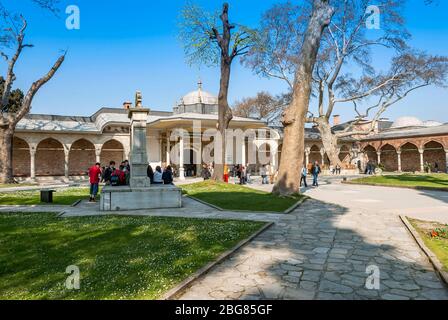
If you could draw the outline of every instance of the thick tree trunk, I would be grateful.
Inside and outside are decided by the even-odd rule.
[[[273,193],[286,196],[300,193],[300,171],[303,164],[304,150],[304,136],[305,122],[310,100],[312,80],[312,75],[323,31],[329,24],[334,11],[326,0],[314,0],[313,5],[313,12],[309,22],[304,41],[299,58],[300,62],[297,69],[293,92],[293,98],[291,104],[285,111],[283,116],[284,134],[282,156],[279,170],[278,179],[274,188]]]
[[[227,61],[227,59],[223,57],[221,63],[221,69],[220,90],[218,98],[218,130],[221,137],[221,158],[219,161],[215,161],[214,174],[213,179],[217,181],[224,181],[224,166],[226,163],[226,131],[232,118],[232,112],[228,104],[228,92],[230,79],[231,67],[231,62]],[[217,154],[215,149],[215,156]]]
[[[339,154],[338,137],[332,132],[331,128],[332,128],[328,121],[328,119],[324,117],[317,119],[318,129],[320,133],[324,148],[327,155],[330,161],[333,166],[339,165],[343,165],[339,158]]]
[[[12,161],[12,148],[13,136],[14,132],[9,127],[0,128],[0,183],[5,184],[14,183]]]

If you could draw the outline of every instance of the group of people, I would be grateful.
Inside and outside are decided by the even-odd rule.
[[[150,180],[150,183],[154,185],[172,185],[174,180],[174,176],[172,167],[169,165],[162,169],[161,166],[156,166],[156,168],[154,171],[151,165],[148,165],[147,171],[147,175]]]
[[[121,162],[119,168],[116,168],[116,164],[115,161],[111,161],[108,166],[102,168],[100,163],[97,163],[89,169],[88,173],[90,182],[90,202],[95,202],[99,189],[99,184],[104,183],[107,185],[115,186],[124,185],[129,185],[130,175],[130,165],[128,160],[126,160]]]
[[[322,170],[318,161],[317,160],[314,164],[310,164],[307,166],[304,165],[302,168],[300,186],[308,187],[307,178],[309,174],[311,174],[313,178],[313,187],[318,187],[319,185],[318,180],[319,176],[322,172]]]
[[[336,166],[330,165],[330,173],[333,175],[341,175],[342,169],[340,165],[338,163]]]

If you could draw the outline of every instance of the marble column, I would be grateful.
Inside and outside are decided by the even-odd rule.
[[[243,137],[241,143],[242,143],[241,148],[241,164],[245,166],[247,165],[246,160],[246,142],[245,137]]]
[[[68,146],[64,151],[65,155],[64,166],[64,175],[66,179],[69,179],[69,152],[70,148]]]
[[[35,179],[36,177],[35,164],[35,160],[36,150],[34,149],[30,149],[30,177],[31,179]]]
[[[423,174],[425,172],[424,163],[424,150],[420,149],[419,148],[420,158],[420,170]]]
[[[322,148],[320,152],[321,154],[321,160],[322,158],[321,162],[322,168],[325,164],[325,157],[324,159],[325,155],[325,152]]]
[[[101,148],[98,149],[98,147],[95,151],[96,158],[96,162],[99,163],[101,162]],[[106,163],[105,165],[107,165]]]
[[[183,135],[180,135],[179,140],[179,179],[181,180],[185,180],[184,158],[184,139]]]
[[[166,133],[166,162],[167,166],[171,164],[170,153],[171,149],[170,140],[170,134],[171,134],[168,130]]]
[[[402,172],[402,168],[401,155],[402,154],[401,150],[399,150],[397,151],[398,165],[398,172]]]
[[[377,161],[378,165],[381,164],[381,152],[377,152]]]
[[[305,165],[306,167],[309,163],[310,161],[309,157],[310,159],[310,149],[307,148],[305,151]]]

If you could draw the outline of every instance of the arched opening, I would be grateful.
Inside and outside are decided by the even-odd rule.
[[[424,162],[430,164],[432,172],[447,172],[446,154],[443,145],[435,141],[431,141],[424,145]]]
[[[402,153],[401,155],[402,171],[407,172],[415,172],[420,171],[420,154],[417,146],[411,143],[405,143],[401,148]]]
[[[91,142],[84,139],[81,139],[72,144],[69,154],[69,175],[74,176],[79,176],[88,174],[88,169],[93,166],[96,161],[95,146]]]
[[[319,147],[315,145],[313,145],[310,149],[310,151],[309,162],[313,164],[317,161],[320,164],[322,164],[322,158],[321,151]]]
[[[381,149],[381,164],[384,166],[385,170],[391,172],[398,171],[398,156],[396,150],[392,145],[388,144],[385,144]]]
[[[64,148],[62,144],[58,141],[52,138],[50,138],[40,142],[37,147],[36,152],[35,164],[36,176],[64,176],[65,158]]]
[[[12,154],[13,160],[12,159],[13,172],[14,177],[29,177],[31,174],[31,167],[30,160],[31,162],[30,149],[28,143],[22,139],[15,137],[13,139],[13,149]]]
[[[115,140],[109,140],[109,141],[105,143],[102,147],[101,153],[100,156],[100,161],[102,166],[108,166],[111,161],[114,161],[118,167],[122,161],[127,159],[123,159],[124,157],[124,149],[123,145],[119,142]]]
[[[366,165],[369,161],[372,164],[377,164],[378,160],[377,153],[376,149],[373,146],[369,145],[364,148],[365,161]]]
[[[350,150],[348,146],[344,145],[340,148],[339,159],[343,164],[346,167],[350,165],[351,159]]]

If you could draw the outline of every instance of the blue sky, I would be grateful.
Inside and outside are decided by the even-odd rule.
[[[91,115],[103,106],[120,107],[123,101],[132,100],[136,89],[143,91],[144,104],[152,109],[170,111],[174,103],[187,92],[195,89],[198,77],[202,78],[205,90],[216,93],[219,87],[219,71],[215,68],[205,68],[191,67],[186,64],[182,47],[177,38],[177,17],[185,1],[129,0],[125,2],[101,0],[61,0],[61,16],[57,17],[30,4],[30,0],[2,0],[3,4],[14,11],[22,12],[29,22],[27,40],[36,46],[25,51],[16,69],[17,79],[15,86],[25,90],[35,80],[47,71],[63,49],[69,49],[66,61],[53,79],[38,93],[33,103],[32,113],[72,115]],[[446,21],[448,1],[440,1],[439,5],[425,6],[422,0],[409,0],[405,15],[407,20],[406,25],[413,35],[412,46],[426,50],[433,54],[448,55],[448,27]],[[448,89],[438,88],[424,88],[389,110],[386,116],[393,118],[403,115],[413,115],[423,119],[431,119],[448,122],[447,102],[448,98]],[[283,92],[286,88],[282,81],[260,78],[235,62],[230,89],[230,102],[265,90],[274,94]],[[265,0],[230,0],[230,15],[232,20],[255,27],[262,13],[277,1]],[[65,7],[70,4],[78,5],[81,12],[81,30],[70,30],[65,29]],[[221,7],[221,1],[196,0],[200,5],[209,10]],[[352,111],[346,107],[336,110],[346,121],[353,116]],[[5,63],[1,62],[0,70],[4,75]]]

